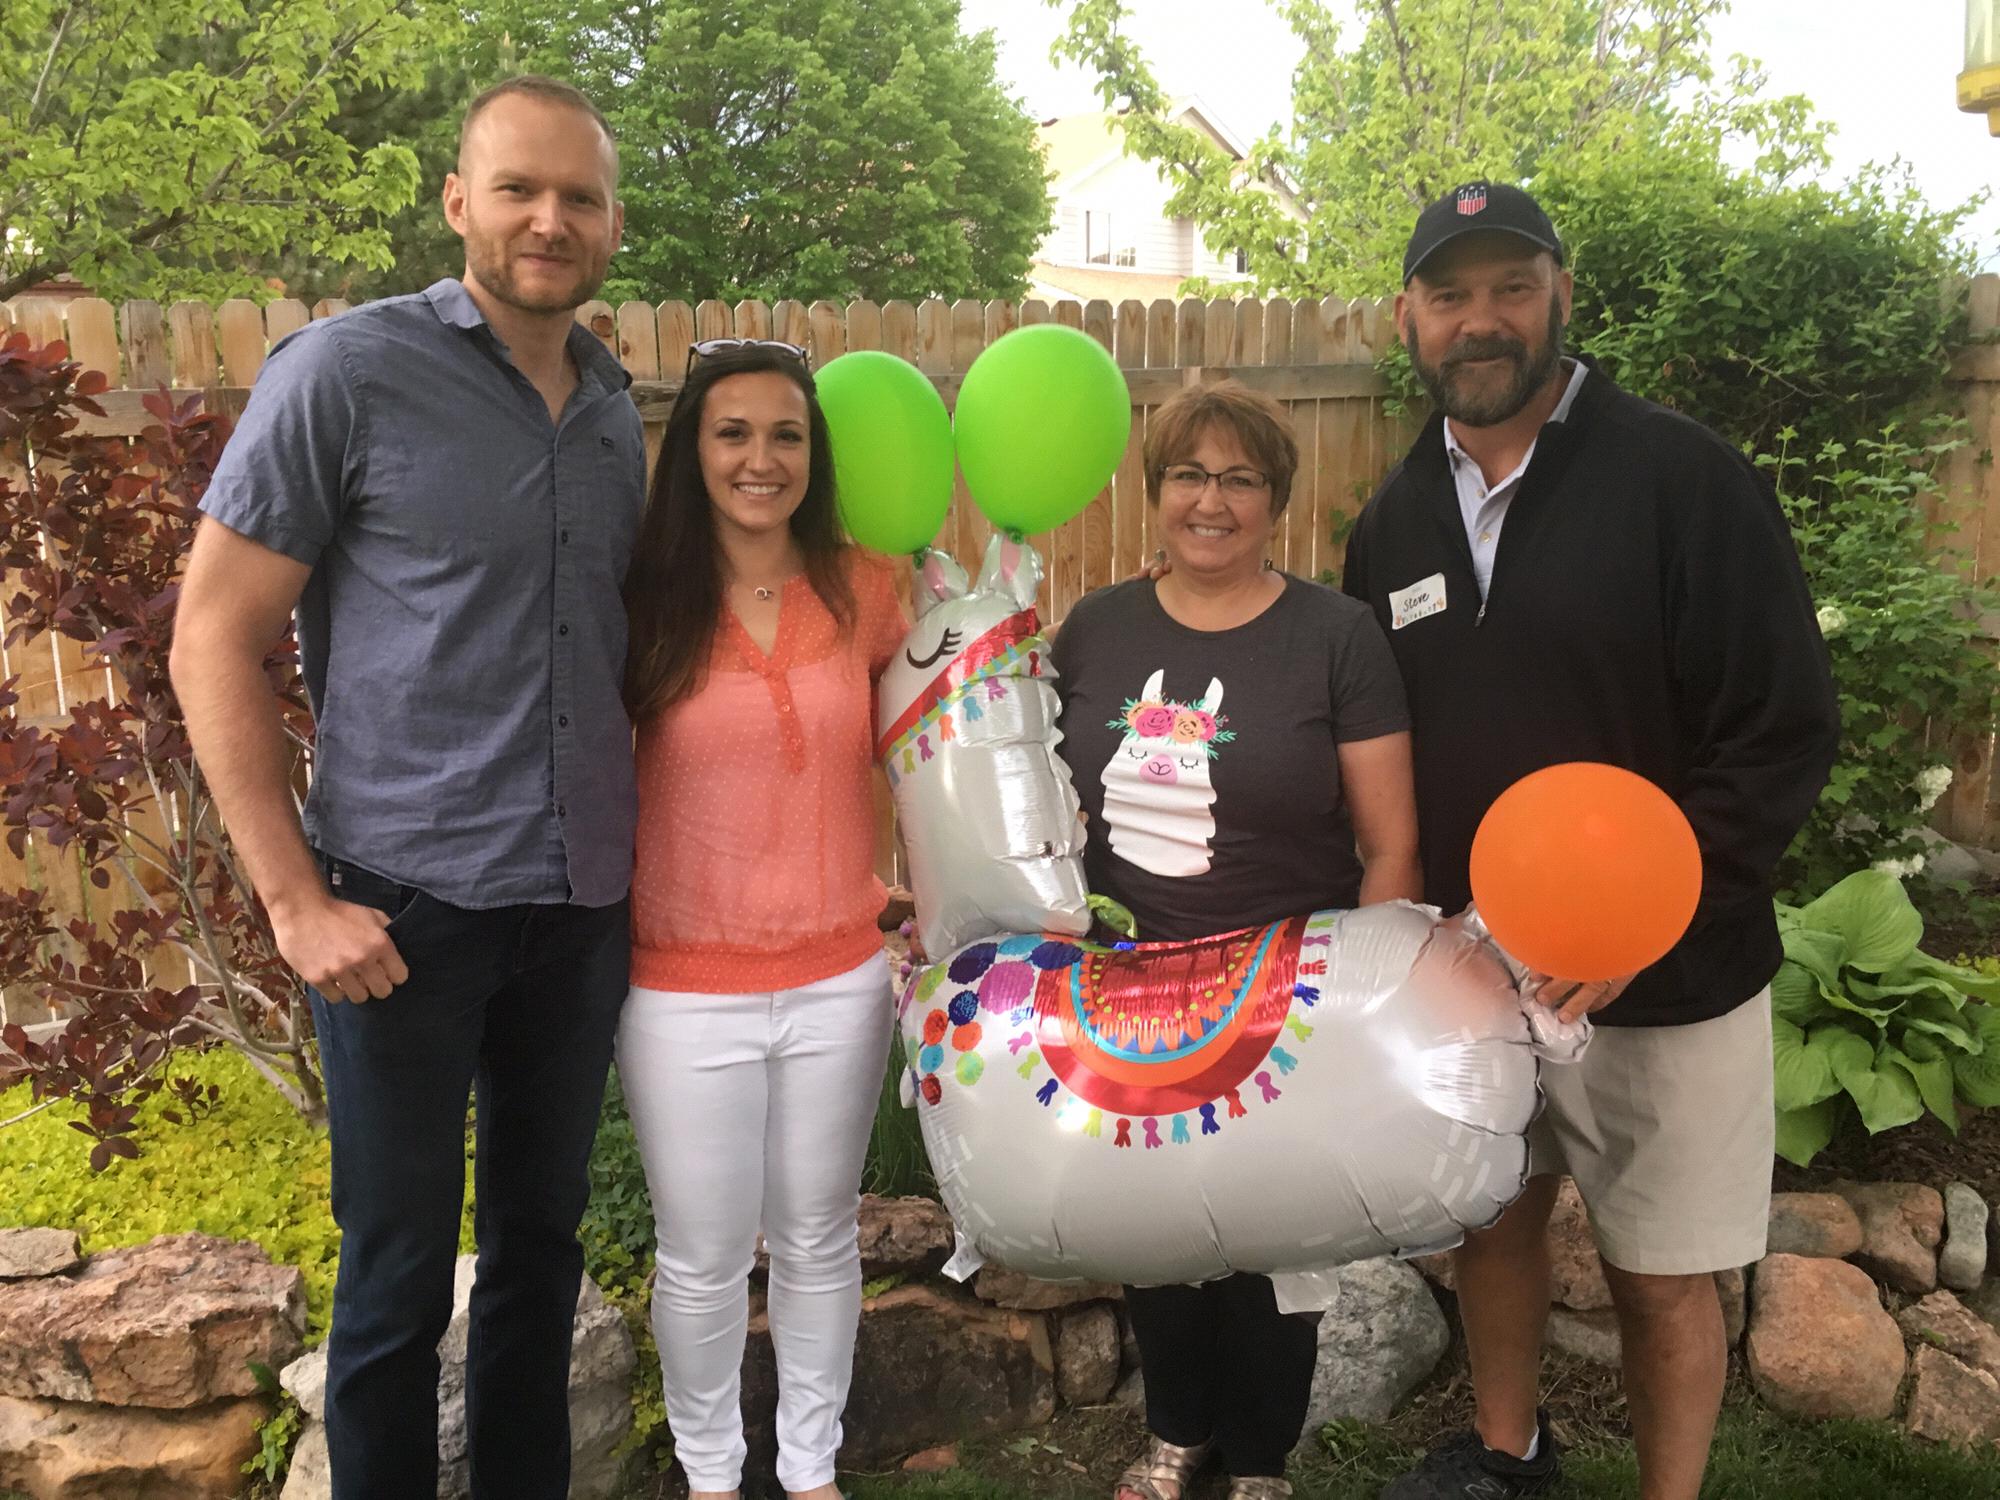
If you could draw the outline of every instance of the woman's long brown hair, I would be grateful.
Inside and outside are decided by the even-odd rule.
[[[856,603],[845,565],[846,546],[838,520],[831,440],[810,372],[802,362],[771,349],[748,346],[699,359],[692,368],[667,425],[624,594],[628,617],[628,648],[623,697],[635,723],[697,691],[725,608],[724,562],[699,458],[701,420],[708,393],[718,381],[733,375],[766,372],[781,373],[800,387],[807,401],[810,448],[807,490],[789,525],[802,552],[808,583],[845,632],[852,628]]]

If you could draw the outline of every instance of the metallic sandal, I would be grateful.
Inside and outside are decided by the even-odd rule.
[[[1233,1478],[1227,1494],[1227,1500],[1285,1500],[1293,1494],[1292,1486],[1284,1478],[1267,1476]]]
[[[1129,1491],[1147,1500],[1183,1500],[1194,1476],[1208,1460],[1213,1448],[1212,1441],[1184,1448],[1153,1437],[1147,1451],[1121,1475],[1114,1486],[1113,1499],[1122,1491]],[[1175,1486],[1171,1493],[1158,1488],[1163,1483]]]

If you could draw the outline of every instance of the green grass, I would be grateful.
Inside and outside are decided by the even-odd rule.
[[[2000,1451],[1975,1456],[1923,1443],[1886,1424],[1789,1422],[1740,1397],[1724,1408],[1702,1500],[1962,1500],[1992,1500],[2000,1495]],[[1045,1462],[1033,1476],[1005,1476],[1018,1463],[1002,1439],[966,1445],[962,1468],[936,1477],[857,1477],[847,1488],[859,1500],[1104,1500],[1108,1484],[1097,1474],[1052,1474]],[[1344,1423],[1324,1430],[1321,1456],[1295,1466],[1291,1477],[1300,1500],[1373,1500],[1382,1485],[1419,1456],[1379,1428]],[[1605,1439],[1584,1440],[1566,1457],[1564,1481],[1548,1500],[1628,1500],[1637,1493],[1637,1471],[1629,1444]],[[1190,1500],[1220,1500],[1221,1483],[1206,1476]]]

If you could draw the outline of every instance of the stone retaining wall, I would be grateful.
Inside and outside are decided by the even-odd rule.
[[[0,1485],[39,1500],[105,1500],[163,1493],[203,1500],[236,1496],[269,1404],[254,1368],[277,1370],[310,1419],[284,1490],[285,1500],[316,1500],[327,1493],[323,1436],[317,1424],[324,1356],[302,1356],[303,1290],[296,1270],[272,1265],[257,1247],[184,1234],[82,1260],[69,1233],[0,1229]],[[1833,1192],[1779,1194],[1773,1201],[1769,1254],[1758,1265],[1718,1275],[1728,1330],[1761,1401],[1796,1418],[1898,1419],[1915,1436],[1967,1446],[2000,1446],[2000,1280],[1987,1279],[1988,1239],[2000,1221],[1969,1187],[1838,1183]],[[865,1273],[880,1291],[864,1303],[843,1461],[873,1469],[968,1438],[1042,1426],[1063,1406],[1143,1405],[1143,1378],[1117,1286],[1046,1284],[991,1266],[962,1287],[940,1275],[954,1239],[944,1210],[926,1199],[865,1200],[859,1222]],[[1446,1255],[1408,1265],[1380,1259],[1341,1270],[1336,1304],[1323,1320],[1309,1422],[1382,1419],[1435,1369],[1450,1342],[1451,1265]],[[621,1316],[587,1283],[581,1292],[571,1373],[575,1497],[602,1500],[620,1490],[636,1355]],[[1608,1286],[1575,1190],[1566,1183],[1551,1225],[1551,1344],[1577,1357],[1615,1365],[1621,1355]],[[464,1495],[463,1332],[472,1261],[460,1263],[453,1328],[441,1345],[441,1500]],[[753,1475],[774,1461],[775,1366],[761,1290],[756,1291],[743,1380]]]

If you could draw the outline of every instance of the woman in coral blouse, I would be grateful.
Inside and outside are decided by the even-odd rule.
[[[779,1375],[778,1477],[794,1500],[831,1500],[862,1291],[855,1221],[863,1160],[887,1056],[892,1017],[890,977],[876,922],[885,894],[873,871],[872,688],[905,629],[888,567],[840,540],[829,439],[803,350],[766,341],[712,340],[694,347],[687,381],[666,430],[627,594],[631,628],[626,697],[638,730],[639,826],[633,894],[633,987],[620,1024],[617,1061],[653,1200],[659,1244],[652,1309],[670,1427],[695,1500],[738,1495],[745,1452],[739,1392],[753,1254],[760,1227],[770,1254],[769,1313]]]

